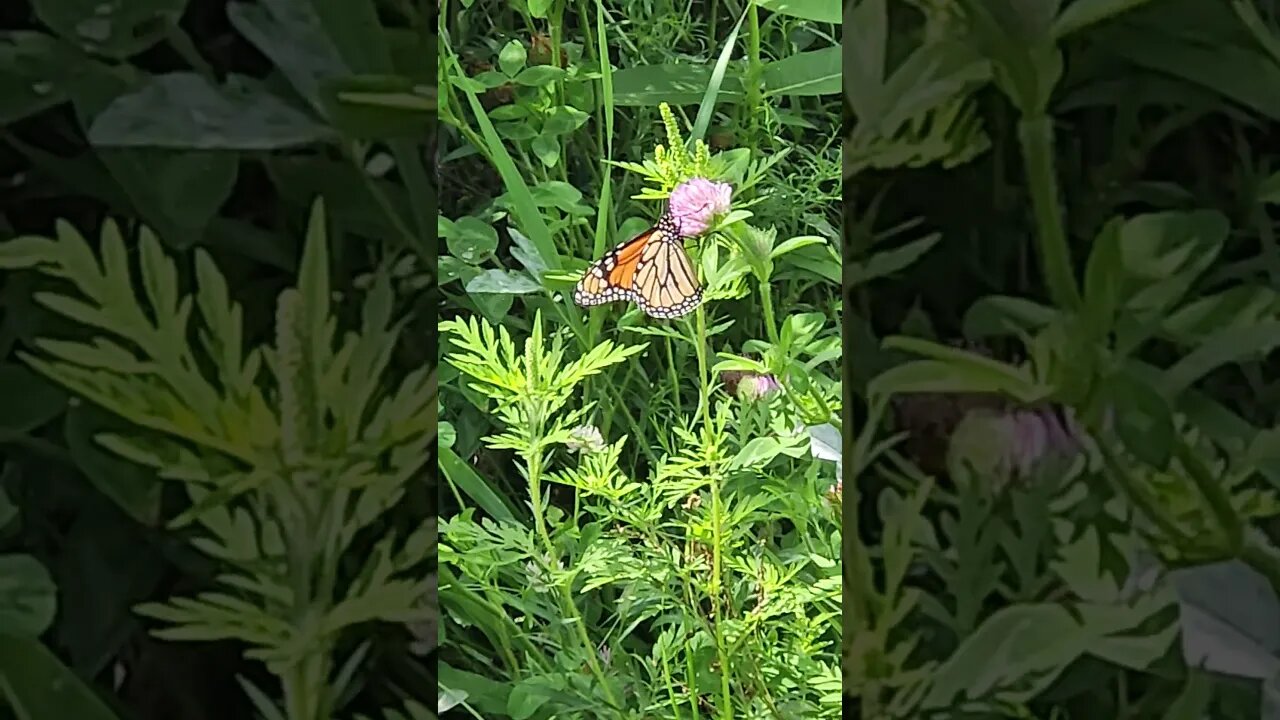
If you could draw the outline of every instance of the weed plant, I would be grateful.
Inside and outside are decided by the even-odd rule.
[[[456,710],[487,717],[837,717],[840,705],[837,468],[840,420],[837,178],[838,16],[802,17],[748,3],[714,3],[691,10],[682,3],[600,1],[567,3],[476,2],[441,14],[442,172],[460,177],[443,188],[441,231],[449,252],[440,258],[442,285],[441,466],[451,497],[441,522],[442,691]],[[688,248],[707,294],[701,307],[681,320],[655,321],[627,303],[585,311],[571,304],[572,287],[589,261],[653,223],[674,186],[695,176],[733,185],[733,209]],[[488,178],[479,184],[461,181],[463,166]]]
[[[1275,360],[1280,314],[1274,270],[1274,106],[1262,77],[1277,67],[1275,9],[1270,2],[893,2],[857,0],[847,7],[845,87],[850,126],[845,142],[846,351],[860,360],[848,377],[852,476],[844,495],[844,684],[847,705],[861,718],[1273,717],[1280,554],[1276,543]]]

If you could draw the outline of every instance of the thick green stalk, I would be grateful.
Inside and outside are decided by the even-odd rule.
[[[779,337],[775,319],[774,306],[770,284],[766,281],[760,282],[760,292],[763,309],[763,318],[766,328],[767,335],[771,343],[775,345],[779,344]]]
[[[331,715],[326,698],[329,658],[328,643],[324,643],[325,648],[314,648],[299,662],[281,677],[285,702],[286,716],[287,720],[330,720]]]
[[[1043,273],[1051,298],[1056,306],[1067,311],[1077,311],[1082,304],[1075,278],[1064,226],[1063,212],[1059,202],[1054,153],[1053,120],[1051,116],[1043,115],[1023,117],[1019,124],[1019,136],[1028,186],[1031,196],[1036,224],[1039,252]]]

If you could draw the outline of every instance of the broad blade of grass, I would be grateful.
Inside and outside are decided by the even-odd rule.
[[[714,111],[715,101],[720,91],[736,40],[742,25],[747,16],[751,4],[750,1],[727,38],[714,68],[709,83],[705,92],[688,141],[690,146],[696,141],[704,137]]]
[[[504,186],[511,197],[515,218],[523,231],[533,244],[548,270],[558,270],[562,268],[561,260],[553,242],[550,231],[536,204],[529,188],[492,124],[478,98],[470,88],[459,84],[458,89],[465,94],[472,109],[494,164],[503,179]],[[450,56],[451,70],[459,77],[466,77],[455,56]]]
[[[468,497],[475,502],[478,507],[496,520],[522,525],[502,496],[495,492],[492,487],[450,448],[441,448],[439,452],[439,466],[447,480]]]

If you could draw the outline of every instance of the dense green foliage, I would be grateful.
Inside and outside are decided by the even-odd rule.
[[[834,718],[840,713],[837,468],[840,423],[838,197],[838,12],[804,13],[832,3],[695,3],[641,0],[450,2],[441,7],[441,234],[449,253],[442,256],[441,468],[450,498],[441,509],[441,701],[459,717],[603,718],[607,717]],[[732,210],[687,247],[707,292],[702,306],[684,318],[657,321],[627,302],[583,310],[572,303],[572,288],[590,261],[655,221],[673,187],[694,175],[733,185]]]
[[[844,674],[846,701],[863,718],[1272,718],[1280,711],[1274,689],[1280,667],[1277,424],[1275,347],[1280,343],[1280,266],[1271,207],[1278,200],[1275,167],[1280,30],[1275,3],[1264,0],[914,1],[856,0],[846,16],[844,85],[852,124],[845,148],[846,353],[850,402],[845,435],[858,441],[844,462],[855,472],[845,493]],[[863,282],[869,268],[903,270],[877,282]]]
[[[434,9],[393,2],[123,0],[105,3],[22,0],[0,6],[0,473],[0,717],[49,719],[356,718],[432,718],[434,618],[436,381],[434,349]]]

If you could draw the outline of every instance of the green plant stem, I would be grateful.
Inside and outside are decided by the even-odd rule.
[[[674,406],[678,408],[682,407],[680,389],[680,382],[674,354],[673,343],[670,338],[665,338],[665,347],[668,359],[668,375],[672,389]]]
[[[762,98],[761,87],[763,62],[761,58],[761,36],[758,10],[754,0],[748,0],[748,67],[746,89],[746,101],[743,106],[748,115],[748,126],[754,137],[754,131],[757,125],[757,111],[762,105]]]
[[[556,561],[557,553],[545,522],[545,510],[542,499],[543,415],[541,402],[535,399],[529,399],[527,409],[532,424],[531,433],[531,446],[525,456],[533,518],[536,531],[543,545],[550,573]],[[577,636],[583,647],[589,668],[613,709],[622,717],[621,707],[601,667],[596,649],[587,633],[585,624],[573,600],[570,578],[561,583],[555,583],[560,595],[561,605],[569,624],[576,628]]]
[[[1019,125],[1019,139],[1036,222],[1039,253],[1044,276],[1051,298],[1057,307],[1069,311],[1079,310],[1081,301],[1065,233],[1063,213],[1059,201],[1054,158],[1053,119],[1048,114],[1021,118]]]
[[[1107,442],[1099,442],[1098,447],[1108,471],[1107,473],[1120,488],[1128,500],[1160,530],[1165,540],[1179,548],[1188,548],[1192,540],[1180,530],[1173,520],[1159,503],[1130,473],[1115,450]],[[1095,433],[1095,437],[1103,436]]]
[[[770,343],[776,346],[779,342],[779,335],[775,319],[775,314],[771,286],[767,280],[763,280],[759,283],[761,300],[763,308],[763,318]]]
[[[561,34],[563,25],[564,5],[564,0],[554,0],[551,4],[548,15],[548,21],[551,45],[551,53],[550,64],[554,67],[560,67],[560,56],[562,44]],[[565,102],[565,85],[563,76],[555,78],[556,101],[562,106]],[[560,163],[562,171],[565,163]]]
[[[721,717],[729,720],[733,717],[730,684],[731,665],[725,645],[722,596],[723,592],[722,573],[723,513],[721,493],[721,479],[716,458],[706,457],[711,499],[712,559],[712,571],[709,590],[714,617],[714,631],[718,658],[721,668]],[[713,424],[710,411],[711,387],[707,359],[707,344],[706,307],[704,303],[696,311],[696,346],[700,383],[701,405],[704,429],[704,443],[710,443],[714,434]]]
[[[1213,477],[1187,441],[1180,439],[1174,451],[1182,466],[1205,499],[1223,532],[1227,543],[1227,552],[1234,556],[1239,554],[1244,544],[1244,524],[1239,514],[1232,505],[1230,498],[1218,480]]]
[[[316,648],[311,650],[281,677],[285,702],[286,718],[290,720],[331,720],[326,700],[329,654],[326,649]]]

